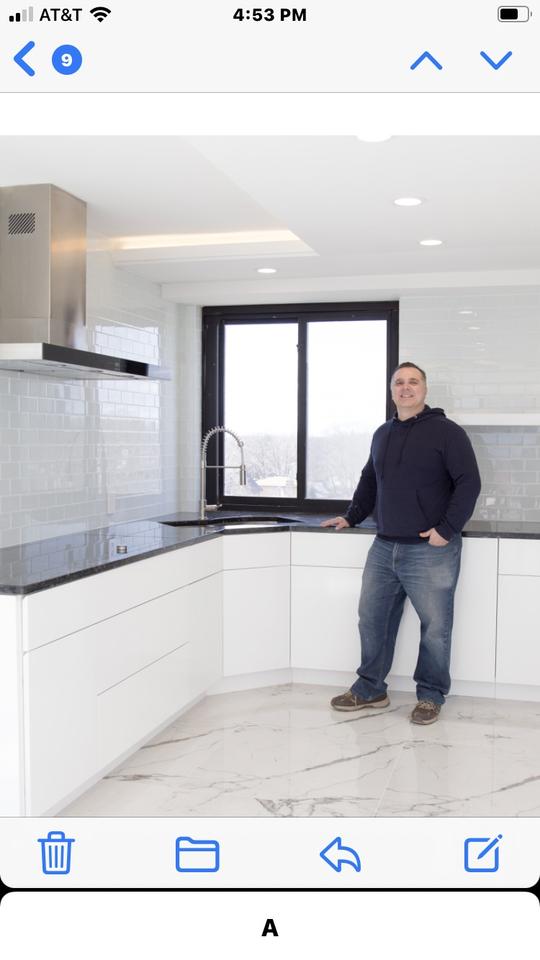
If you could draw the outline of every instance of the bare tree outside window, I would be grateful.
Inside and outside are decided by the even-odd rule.
[[[297,460],[298,324],[294,323],[254,324],[245,323],[228,325],[225,332],[225,397],[224,402],[225,424],[238,433],[245,442],[245,459],[247,467],[247,486],[240,486],[235,471],[226,471],[224,493],[229,496],[297,497]],[[235,463],[238,455],[234,441],[226,436],[225,449],[226,463]]]
[[[308,324],[307,468],[306,475],[306,496],[310,499],[328,499],[347,500],[352,497],[361,470],[369,456],[372,433],[386,418],[386,322],[362,320],[358,321],[321,321]]]

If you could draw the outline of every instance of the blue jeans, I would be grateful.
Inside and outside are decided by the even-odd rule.
[[[431,700],[442,706],[449,691],[451,681],[449,672],[454,599],[461,561],[462,539],[458,534],[446,546],[436,547],[428,543],[410,544],[394,543],[376,538],[369,550],[364,571],[359,606],[359,628],[361,644],[361,663],[357,671],[358,679],[350,689],[360,697],[370,700],[384,694],[387,688],[385,680],[392,666],[396,639],[406,597],[408,596],[421,621],[420,648],[414,676],[418,700]]]

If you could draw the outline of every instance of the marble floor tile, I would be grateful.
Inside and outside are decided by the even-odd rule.
[[[235,816],[285,817],[362,816],[540,816],[540,704],[450,696],[436,724],[425,727],[409,723],[414,697],[411,693],[391,692],[391,706],[382,710],[348,714],[334,711],[328,704],[336,689],[322,686],[293,684],[206,697],[61,812],[63,816]]]

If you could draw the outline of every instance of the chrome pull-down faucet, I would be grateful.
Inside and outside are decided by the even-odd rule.
[[[206,517],[206,469],[239,469],[240,485],[247,485],[245,461],[244,460],[244,443],[233,431],[222,426],[217,426],[206,433],[202,441],[201,456],[200,495],[200,506],[199,519],[204,520]],[[208,442],[216,433],[228,433],[235,439],[240,449],[241,455],[241,462],[239,466],[213,465],[208,466],[206,462]]]

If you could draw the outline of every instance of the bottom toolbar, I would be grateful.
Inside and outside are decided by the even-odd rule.
[[[58,818],[0,819],[0,877],[10,889],[47,888],[206,888],[210,889],[329,888],[503,888],[530,889],[538,879],[540,867],[540,821],[532,819],[464,819],[244,818],[122,818],[82,819]]]

